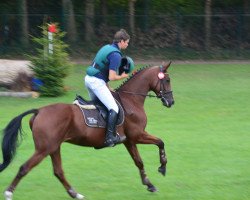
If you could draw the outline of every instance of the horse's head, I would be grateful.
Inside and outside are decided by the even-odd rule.
[[[168,108],[172,106],[174,104],[174,100],[171,88],[169,73],[168,75],[167,70],[168,69],[171,63],[170,61],[168,64],[163,64],[162,66],[146,67],[142,68],[135,72],[120,86],[116,89],[117,93],[128,94],[127,97],[140,98],[141,102],[142,103],[144,103],[144,100],[146,96],[156,97],[160,98],[164,106],[168,107]],[[148,94],[150,90],[154,92],[157,96]]]
[[[154,91],[158,98],[161,98],[163,105],[169,108],[174,104],[174,100],[171,88],[170,78],[168,72],[167,74],[167,69],[168,69],[171,63],[170,61],[168,64],[164,64],[158,68],[156,74],[158,75],[153,77],[153,82],[151,86],[151,89]]]

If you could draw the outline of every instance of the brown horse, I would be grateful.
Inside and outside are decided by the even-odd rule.
[[[82,113],[77,105],[69,104],[63,104],[59,103],[43,107],[39,109],[32,109],[23,113],[16,117],[9,123],[5,129],[2,144],[3,162],[0,166],[0,172],[4,170],[11,162],[16,152],[18,133],[22,134],[21,124],[22,118],[27,115],[33,113],[33,115],[30,120],[30,127],[32,131],[35,147],[35,151],[31,158],[21,166],[16,176],[4,193],[5,199],[10,200],[12,199],[13,192],[20,181],[30,170],[41,162],[46,156],[50,155],[53,163],[54,174],[59,180],[72,198],[83,199],[84,197],[73,189],[66,179],[64,175],[61,162],[60,147],[63,142],[71,143],[76,145],[94,147],[99,147],[103,145],[105,134],[105,128],[93,128],[88,126],[82,122]],[[142,182],[150,192],[155,192],[156,188],[147,177],[144,168],[143,162],[139,154],[136,144],[152,144],[157,145],[159,149],[160,165],[158,171],[165,176],[167,159],[164,147],[164,142],[160,139],[147,133],[145,129],[147,122],[147,118],[144,109],[144,103],[146,96],[154,96],[161,99],[164,106],[169,107],[174,104],[169,75],[167,70],[171,63],[160,66],[147,67],[140,69],[124,82],[113,94],[123,107],[125,115],[124,123],[118,127],[119,134],[127,136],[124,144],[139,170]],[[149,95],[148,91],[152,91],[157,95]]]

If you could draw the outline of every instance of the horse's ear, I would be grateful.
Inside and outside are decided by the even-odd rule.
[[[167,64],[164,62],[162,64],[163,70],[165,73],[171,64],[171,61]]]

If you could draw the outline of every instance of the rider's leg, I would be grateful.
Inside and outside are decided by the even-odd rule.
[[[116,103],[114,98],[111,93],[106,84],[104,81],[95,77],[86,76],[85,78],[85,82],[86,86],[90,92],[89,93],[92,97],[93,99],[94,95],[106,106],[106,107],[109,111],[109,113],[107,123],[107,128],[105,140],[104,145],[109,147],[121,142],[119,135],[117,135],[116,130],[116,126],[118,115],[119,109]]]
[[[105,140],[104,145],[108,147],[110,147],[115,146],[115,144],[119,141],[116,141],[120,139],[117,139],[116,134],[117,136],[116,130],[116,126],[118,115],[112,108],[109,112],[107,122],[107,127]]]
[[[91,99],[94,100],[97,98],[103,103],[108,110],[109,112],[112,108],[117,114],[119,111],[118,105],[117,105],[113,96],[107,86],[105,82],[101,79],[91,76],[86,76],[85,79],[85,84],[87,88]]]
[[[85,80],[85,85],[87,89],[89,96],[92,101],[96,101],[98,98],[95,94],[91,88],[92,84],[93,81],[91,77],[87,77],[86,75]]]

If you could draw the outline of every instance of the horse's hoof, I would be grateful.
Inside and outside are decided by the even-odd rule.
[[[153,192],[157,192],[157,189],[153,186],[151,186],[147,188],[148,191]]]
[[[76,199],[84,199],[84,196],[78,193],[76,195]]]
[[[80,199],[84,199],[84,196],[78,193],[72,188],[67,191],[69,195],[73,198]]]
[[[158,168],[158,172],[160,172],[164,177],[166,174],[166,167],[160,167]]]
[[[9,191],[5,191],[4,194],[5,200],[12,200],[13,193]]]

